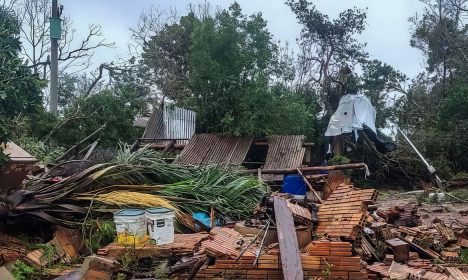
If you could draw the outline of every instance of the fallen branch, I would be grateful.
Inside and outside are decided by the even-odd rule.
[[[63,159],[69,154],[82,144],[93,137],[101,131],[106,127],[106,124],[103,125],[95,131],[86,137],[79,141],[79,142],[69,149],[61,156],[54,161],[54,162],[58,162]]]

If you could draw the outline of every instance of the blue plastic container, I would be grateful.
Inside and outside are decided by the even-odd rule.
[[[294,174],[295,175],[288,175],[284,177],[283,181],[283,185],[281,189],[281,192],[285,193],[289,193],[295,195],[306,195],[307,188],[302,176]]]

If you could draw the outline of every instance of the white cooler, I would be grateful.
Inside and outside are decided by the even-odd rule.
[[[175,214],[173,210],[165,208],[159,207],[161,208],[150,208],[146,209],[146,215],[147,223],[149,238],[155,241],[157,245],[173,243],[174,239],[174,220]]]

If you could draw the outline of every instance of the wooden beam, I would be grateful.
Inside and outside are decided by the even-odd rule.
[[[96,147],[98,145],[99,139],[97,140],[91,144],[91,146],[85,155],[82,160],[84,161],[88,160],[88,159]]]
[[[355,163],[351,164],[338,165],[330,166],[321,166],[305,167],[299,168],[304,175],[305,173],[323,171],[339,170],[354,169],[361,169],[366,167],[366,164],[362,163]],[[262,169],[262,174],[297,174],[298,172],[298,168],[291,168],[289,169],[272,169],[268,170]],[[255,173],[258,171],[255,169],[251,170],[246,170],[247,173]]]
[[[274,196],[274,208],[277,230],[282,267],[284,279],[293,280],[300,280],[304,279],[301,260],[293,217],[284,199]]]
[[[298,174],[302,176],[303,179],[309,188],[310,192],[311,190],[315,196],[318,200],[319,203],[322,204],[323,204],[323,202],[321,198],[316,192],[313,187],[308,180],[304,175],[300,169],[298,168],[297,170]]]

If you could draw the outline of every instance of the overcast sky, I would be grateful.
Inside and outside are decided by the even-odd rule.
[[[423,61],[420,53],[409,46],[409,38],[410,24],[407,19],[423,9],[419,0],[317,0],[313,1],[322,12],[334,19],[342,10],[355,6],[359,8],[368,8],[367,29],[360,38],[362,42],[367,42],[367,49],[371,57],[378,59],[391,65],[411,78],[416,76],[423,68]],[[156,6],[162,9],[176,8],[180,15],[186,13],[190,3],[198,4],[205,1],[173,0],[59,0],[59,3],[64,5],[64,15],[70,16],[73,21],[79,38],[84,36],[90,24],[100,24],[105,36],[116,44],[116,48],[96,51],[95,62],[106,62],[115,61],[120,57],[125,57],[127,53],[127,47],[130,41],[130,34],[129,27],[136,25],[142,12]],[[261,12],[268,23],[268,28],[277,40],[287,41],[292,45],[296,45],[296,40],[302,27],[297,23],[295,16],[285,4],[283,0],[237,0],[246,15]],[[224,0],[209,1],[213,6],[228,7],[233,1]]]

